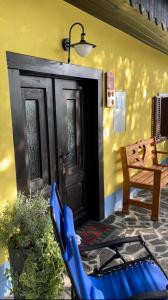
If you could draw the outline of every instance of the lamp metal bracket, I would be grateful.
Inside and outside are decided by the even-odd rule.
[[[64,51],[68,51],[69,49],[70,43],[69,42],[69,38],[64,38],[62,41],[62,46],[64,50]]]

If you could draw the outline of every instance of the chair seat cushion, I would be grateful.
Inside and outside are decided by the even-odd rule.
[[[144,262],[139,262],[131,266],[118,270],[114,271],[111,273],[98,277],[89,276],[90,280],[92,281],[93,285],[103,293],[104,299],[114,299],[112,300],[125,299],[131,296],[135,296],[141,293],[148,292],[152,292],[160,290],[165,290],[168,284],[168,280],[164,274],[158,266],[152,262],[148,261],[142,261]]]

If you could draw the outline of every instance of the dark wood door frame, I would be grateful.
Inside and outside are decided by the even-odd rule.
[[[94,134],[97,134],[97,153],[98,161],[97,161],[98,179],[99,186],[98,188],[99,194],[96,200],[99,206],[99,216],[96,218],[100,220],[104,218],[104,182],[103,149],[103,106],[102,87],[103,71],[91,68],[59,62],[53,61],[48,60],[25,55],[11,52],[7,52],[7,63],[9,71],[14,69],[18,75],[27,74],[36,76],[49,77],[80,79],[92,80],[96,81],[97,85],[97,93],[94,100],[96,111],[97,109],[97,119],[98,123],[96,127],[97,127],[97,132]],[[15,86],[13,86],[12,77],[9,72],[10,91],[12,87],[12,98],[17,100],[19,94],[17,89],[20,87],[19,82],[19,77],[15,78]]]

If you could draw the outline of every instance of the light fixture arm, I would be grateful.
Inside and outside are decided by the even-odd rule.
[[[84,27],[81,23],[77,22],[73,24],[72,24],[69,30],[69,37],[62,40],[62,46],[64,50],[64,51],[68,51],[68,63],[69,65],[70,61],[71,48],[74,48],[78,55],[82,56],[83,57],[89,54],[92,49],[96,47],[97,46],[91,43],[88,43],[85,39],[85,35],[86,35],[84,31]],[[77,25],[81,27],[81,37],[79,42],[73,43],[71,45],[71,40],[72,30],[74,26],[76,26]]]
[[[69,39],[68,54],[68,63],[70,63],[70,58],[71,44],[71,36],[72,28],[77,25],[79,25],[82,29],[82,33],[83,37],[85,35],[84,28],[84,27],[81,23],[77,22],[73,24],[72,25],[69,30]]]

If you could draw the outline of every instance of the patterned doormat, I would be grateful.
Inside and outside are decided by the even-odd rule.
[[[97,244],[100,244],[104,242],[111,241],[117,238],[122,236],[123,238],[123,231],[119,228],[110,224],[106,224],[102,222],[98,222],[93,220],[88,220],[90,221],[85,222],[82,226],[78,228],[76,232],[81,238],[81,245],[79,245],[79,249],[80,249],[84,246],[93,246]],[[98,263],[101,253],[107,248],[98,248],[100,249],[95,249],[91,251],[85,252],[82,253],[82,259],[87,263],[86,260],[90,261],[90,264],[96,265],[96,266],[100,263]],[[88,264],[87,267],[85,266],[89,271],[90,267],[89,268]],[[89,260],[93,260],[92,262]]]
[[[96,244],[99,244],[104,241],[111,236],[112,230],[112,226],[110,225],[104,224],[100,222],[98,222],[91,220],[86,221],[82,226],[77,229],[77,233],[81,238],[81,246],[88,246]]]

